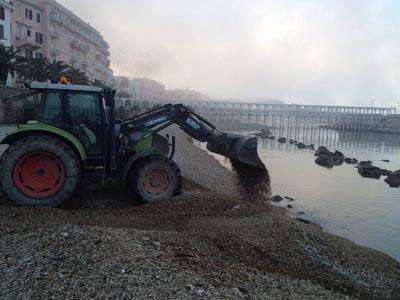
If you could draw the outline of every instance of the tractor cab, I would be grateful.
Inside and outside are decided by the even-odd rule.
[[[27,126],[37,126],[38,123],[44,124],[64,130],[78,139],[82,145],[88,158],[97,159],[104,159],[106,150],[106,104],[103,95],[103,89],[99,87],[48,83],[42,82],[33,82],[27,85],[30,90],[30,96],[33,96],[34,108],[30,105],[24,104],[24,115],[34,119],[34,121],[29,121]],[[25,109],[29,105],[29,115]]]
[[[42,92],[39,102],[37,120],[65,130],[78,138],[84,147],[88,156],[103,158],[105,151],[105,134],[106,114],[105,102],[103,99],[103,89],[99,87],[56,84],[37,83],[31,85],[32,89]]]

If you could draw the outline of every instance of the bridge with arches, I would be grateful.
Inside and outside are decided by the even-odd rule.
[[[241,102],[212,101],[192,101],[185,104],[204,117],[217,124],[226,123],[250,123],[263,124],[271,126],[280,126],[284,124],[292,126],[298,126],[303,123],[313,122],[334,128],[343,129],[372,129],[377,127],[382,119],[392,115],[396,114],[396,108],[390,107],[344,106],[318,105],[286,104],[251,103]],[[156,104],[161,104],[161,102],[138,101],[130,99],[117,99],[117,103],[126,107],[130,107],[134,104],[143,109],[149,108]]]

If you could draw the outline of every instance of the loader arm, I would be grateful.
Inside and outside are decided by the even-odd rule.
[[[219,130],[211,123],[182,104],[168,104],[139,115],[131,119],[126,120],[122,123],[120,133],[125,134],[132,130],[139,131],[145,131],[154,134],[174,124],[176,124],[185,132],[190,136],[201,142],[207,142],[207,149],[212,152],[222,155],[233,160],[239,161],[257,168],[265,169],[265,166],[260,159],[257,152],[257,139],[254,137],[249,137],[235,134],[225,133]]]

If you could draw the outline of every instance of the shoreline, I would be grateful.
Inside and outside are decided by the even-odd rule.
[[[310,299],[394,299],[400,292],[400,263],[378,251],[360,246],[344,238],[325,232],[316,225],[303,223],[288,216],[286,209],[276,208],[267,203],[257,204],[251,199],[242,199],[233,173],[221,166],[219,162],[205,151],[191,144],[190,140],[180,133],[172,132],[177,137],[177,160],[185,178],[183,193],[171,200],[144,206],[134,206],[128,193],[117,186],[111,186],[102,189],[81,187],[70,206],[62,209],[42,208],[19,208],[8,205],[4,200],[0,199],[0,250],[4,258],[0,268],[4,279],[0,284],[0,297],[18,297],[33,290],[33,297],[45,293],[51,297],[92,297],[98,295],[105,297],[169,298],[182,299],[193,297],[199,298],[304,298],[306,294]]]
[[[278,202],[271,201],[271,203],[274,207],[285,210],[288,216],[293,219],[307,224],[311,224],[319,227],[324,230],[328,234],[332,234],[342,238],[345,238],[361,247],[365,247],[375,251],[379,251],[395,260],[400,263],[400,259],[393,256],[378,249],[361,244],[363,243],[358,243],[347,236],[341,235],[333,230],[326,229],[323,222],[326,221],[316,214],[307,213],[302,209],[293,209],[293,204],[296,198],[289,197],[283,194],[281,195],[273,193],[271,188],[272,196],[280,196],[283,200]],[[196,145],[200,149],[219,162],[220,166],[232,172],[229,161],[225,162],[223,157],[208,151],[206,149]]]

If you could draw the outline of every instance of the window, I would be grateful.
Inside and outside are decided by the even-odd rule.
[[[97,155],[101,154],[102,144],[101,146],[102,126],[102,113],[101,115],[99,96],[95,93],[69,92],[66,97],[64,121],[64,127],[75,135],[82,143],[86,149],[87,153],[93,155]]]
[[[35,55],[36,59],[41,59],[43,57],[42,53],[36,52]]]
[[[0,25],[0,39],[4,39],[5,38],[4,35],[4,26],[2,25]]]
[[[58,127],[61,127],[61,93],[57,92],[49,92],[42,95],[40,106],[40,113],[39,120],[44,121],[54,125]]]
[[[41,23],[41,17],[40,13],[37,13],[36,18],[37,22],[40,23]]]
[[[33,14],[32,10],[31,10],[27,8],[25,11],[25,18],[32,20],[33,18]]]
[[[27,36],[30,37],[31,37],[31,30],[29,29],[27,29]]]
[[[43,40],[42,35],[41,33],[36,32],[36,42],[40,44],[42,44]]]
[[[15,34],[18,41],[22,35],[22,29],[21,25],[17,24],[15,32]]]
[[[4,7],[0,6],[0,20],[5,20],[5,11]]]

